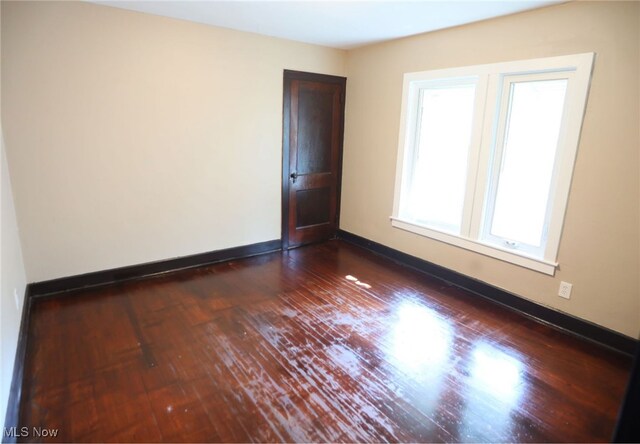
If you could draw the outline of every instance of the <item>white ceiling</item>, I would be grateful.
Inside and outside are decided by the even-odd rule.
[[[306,0],[290,1],[267,0],[255,1],[167,1],[93,0],[94,3],[233,29],[337,48],[348,49],[373,43],[427,32],[560,3],[567,0],[499,0],[495,1],[477,0],[461,1],[457,0],[371,1],[367,0],[329,1]]]

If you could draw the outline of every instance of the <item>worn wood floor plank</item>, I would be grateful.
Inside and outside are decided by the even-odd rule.
[[[281,253],[275,253],[39,301],[33,307],[21,426],[58,429],[58,435],[48,441],[119,442],[479,442],[609,441],[630,368],[630,359],[543,325],[481,298],[337,240]],[[23,441],[42,441],[42,437],[24,436]]]

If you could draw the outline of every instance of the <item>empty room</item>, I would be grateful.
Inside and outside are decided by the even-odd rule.
[[[4,442],[638,442],[640,433],[640,1],[4,1],[1,6],[0,409]]]

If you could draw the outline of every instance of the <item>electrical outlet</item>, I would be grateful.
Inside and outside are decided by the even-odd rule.
[[[558,293],[558,297],[559,296],[566,299],[570,299],[572,288],[572,284],[567,282],[561,281]]]
[[[14,288],[14,298],[17,310],[19,311],[20,309],[20,305],[17,288]]]

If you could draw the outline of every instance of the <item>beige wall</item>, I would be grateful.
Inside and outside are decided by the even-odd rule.
[[[80,2],[2,2],[3,116],[7,153],[11,168],[28,282],[43,280],[254,243],[280,238],[281,132],[283,68],[344,76],[346,52]]]
[[[541,303],[637,338],[640,332],[640,158],[639,154],[640,4],[636,2],[575,2],[346,52],[78,2],[2,2],[3,121],[28,281],[37,281],[275,239],[280,236],[280,185],[282,70],[286,68],[348,76],[341,228],[474,277]],[[405,72],[593,51],[598,54],[559,256],[560,270],[551,277],[392,228],[388,218],[392,211],[402,80]],[[575,284],[570,302],[556,296],[560,279]]]
[[[347,65],[348,81],[341,228],[489,283],[540,303],[637,338],[640,333],[639,181],[640,121],[640,2],[573,2],[566,4],[349,51]],[[560,270],[552,277],[394,228],[388,219],[392,212],[403,73],[434,69],[596,51],[597,57],[559,253]],[[558,298],[557,292],[561,279],[574,284],[571,301]]]
[[[26,281],[15,211],[9,169],[6,160],[4,138],[0,124],[0,424],[4,425],[17,345],[25,291]],[[18,300],[13,296],[17,292]]]

